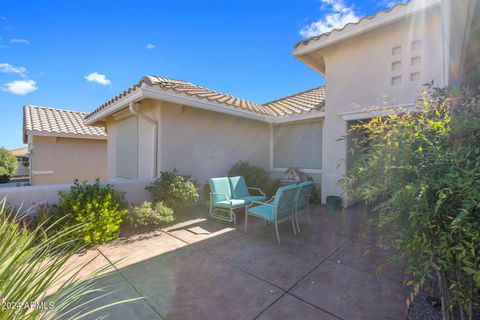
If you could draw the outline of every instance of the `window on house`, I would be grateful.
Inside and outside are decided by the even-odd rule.
[[[288,168],[292,167],[304,169],[322,169],[322,122],[316,121],[310,122],[287,124],[278,125],[273,128],[273,164],[275,168]]]
[[[117,177],[128,179],[136,179],[138,176],[138,147],[137,140],[138,125],[136,117],[131,117],[117,122],[116,129],[116,173]]]
[[[412,72],[410,76],[411,80],[412,81],[417,81],[421,79],[421,72],[414,72],[413,74]]]
[[[391,80],[391,84],[393,85],[397,85],[401,84],[401,76],[394,76],[396,77],[392,77]]]
[[[402,65],[401,61],[396,61],[392,63],[392,71],[400,70]]]
[[[416,51],[421,49],[422,44],[421,40],[415,40],[417,41],[413,41],[412,44],[412,51]]]
[[[400,55],[402,52],[402,47],[400,46],[396,46],[392,48],[392,54],[393,56]]]
[[[416,56],[416,57],[411,58],[411,65],[413,66],[420,65],[421,63],[421,58],[420,56]]]

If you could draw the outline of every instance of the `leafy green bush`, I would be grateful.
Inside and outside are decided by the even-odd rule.
[[[310,202],[313,203],[319,203],[321,199],[321,192],[320,187],[319,189],[316,183],[315,183],[312,188],[311,194],[310,197]],[[306,180],[314,181],[313,177],[311,175],[307,175],[306,178]]]
[[[459,310],[462,319],[471,318],[473,306],[480,296],[480,182],[480,94],[466,94],[460,97],[451,97],[447,91],[442,89],[429,89],[417,103],[417,112],[403,112],[380,118],[374,118],[367,123],[357,125],[352,130],[361,132],[363,137],[355,143],[363,149],[358,160],[345,180],[351,196],[374,204],[378,216],[371,224],[382,233],[381,243],[387,247],[394,247],[407,262],[407,271],[418,283],[410,280],[409,284],[422,286],[428,278],[436,278],[441,294],[443,319],[451,319],[454,309]]]
[[[0,312],[0,319],[20,319],[25,320],[48,319],[76,319],[85,318],[95,312],[100,319],[107,316],[106,308],[113,305],[127,301],[120,301],[107,305],[99,303],[98,296],[113,294],[113,290],[105,287],[99,289],[98,282],[94,280],[102,273],[114,271],[112,266],[108,265],[87,275],[81,275],[72,273],[86,268],[93,260],[78,264],[78,259],[74,259],[75,255],[82,246],[76,241],[67,241],[71,238],[70,233],[74,232],[79,226],[72,226],[63,230],[58,230],[52,237],[44,238],[42,230],[46,225],[40,224],[30,230],[22,226],[27,214],[32,212],[36,208],[31,208],[25,212],[13,211],[7,208],[5,199],[0,199],[0,263],[2,270],[0,274],[0,292],[2,301],[14,303],[21,307],[4,307]],[[46,307],[32,308],[33,303],[42,303]]]
[[[134,207],[131,211],[126,217],[127,221],[136,228],[143,227],[160,225],[164,223],[172,222],[174,220],[173,211],[172,209],[165,206],[162,202],[158,202],[153,206],[151,202],[145,201],[140,205]]]
[[[269,179],[269,180],[265,188],[261,190],[266,194],[267,198],[270,198],[274,196],[278,188],[279,188],[283,185],[280,180],[281,179]]]
[[[0,183],[8,183],[10,180],[10,175],[6,174],[0,174]]]
[[[17,158],[9,151],[6,149],[2,147],[0,147],[0,183],[4,183],[9,181],[10,180],[10,176],[17,170],[18,164]]]
[[[260,189],[265,192],[274,188],[275,183],[271,181],[269,173],[264,169],[260,167],[253,165],[246,161],[239,161],[234,164],[228,172],[228,176],[232,177],[235,176],[243,176],[246,182],[249,187],[256,187]]]
[[[198,183],[188,175],[180,175],[176,169],[172,171],[162,171],[159,179],[145,188],[146,190],[150,192],[154,203],[161,202],[166,206],[173,209],[175,214],[182,214],[188,206],[197,201],[199,197],[198,190]]]
[[[72,225],[82,224],[82,227],[71,233],[71,237],[81,239],[87,244],[92,245],[96,245],[110,241],[118,237],[123,216],[128,212],[127,205],[124,194],[117,191],[110,185],[102,186],[98,179],[92,184],[75,181],[69,192],[59,192],[59,203],[53,212],[56,218],[66,217],[59,225],[60,228],[67,228]]]

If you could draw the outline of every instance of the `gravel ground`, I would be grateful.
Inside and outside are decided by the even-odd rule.
[[[409,320],[442,320],[441,307],[440,305],[432,306],[432,299],[423,291],[416,296],[412,305],[409,311]],[[474,320],[480,320],[480,308],[476,307],[474,311]],[[455,318],[455,320],[460,320],[460,316],[458,314]]]

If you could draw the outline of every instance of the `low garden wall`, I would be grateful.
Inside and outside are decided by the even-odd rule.
[[[58,202],[58,191],[68,192],[73,184],[56,184],[54,185],[28,186],[19,187],[3,188],[0,189],[0,199],[7,198],[7,202],[11,205],[17,208],[21,206],[22,208],[27,209],[35,205],[46,203],[55,204]],[[145,186],[154,181],[149,179],[147,180],[121,181],[118,180],[101,183],[102,185],[111,184],[117,190],[125,193],[127,201],[131,203],[139,203],[150,198],[150,194],[145,190]]]

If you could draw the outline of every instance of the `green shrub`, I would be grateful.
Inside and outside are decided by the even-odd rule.
[[[459,311],[462,319],[473,319],[472,310],[480,295],[480,186],[478,182],[480,177],[480,95],[453,97],[444,89],[429,89],[417,103],[417,112],[403,112],[380,118],[374,118],[369,122],[355,126],[352,130],[361,132],[363,137],[356,144],[364,150],[345,180],[351,196],[374,204],[379,217],[372,220],[372,224],[381,234],[381,245],[396,248],[407,264],[406,270],[415,280],[408,283],[422,287],[428,279],[436,278],[441,294],[443,319],[451,319],[455,308]]]
[[[92,267],[91,260],[79,264],[75,256],[82,245],[76,241],[68,241],[71,232],[79,226],[73,226],[57,232],[51,237],[45,238],[41,229],[45,226],[40,224],[30,230],[22,226],[26,216],[38,208],[30,208],[26,212],[14,211],[7,208],[5,200],[0,198],[0,262],[2,271],[0,273],[0,285],[1,301],[17,304],[17,307],[4,307],[0,312],[0,319],[18,319],[27,320],[50,319],[77,319],[91,317],[94,311],[99,319],[108,316],[107,307],[128,301],[117,301],[111,304],[99,303],[98,297],[113,294],[114,290],[110,288],[97,286],[99,274],[114,271],[110,264],[96,271]],[[46,308],[40,307],[36,308],[32,307],[34,302],[44,304]],[[74,274],[74,271],[81,270],[86,271],[88,267],[91,271],[90,275],[86,272]]]
[[[0,183],[8,183],[10,180],[10,175],[6,174],[0,174]],[[1,172],[1,168],[0,170]]]
[[[237,176],[243,176],[246,182],[249,187],[256,187],[260,189],[265,192],[269,188],[269,184],[271,184],[271,179],[269,173],[264,169],[260,167],[253,165],[246,161],[239,161],[234,164],[228,172],[228,176],[232,177]],[[270,190],[272,187],[270,185]]]
[[[316,183],[313,186],[311,193],[310,200],[311,203],[319,203],[321,200],[321,192],[320,187],[319,189]],[[306,178],[306,180],[314,181],[313,177],[309,175],[307,175]]]
[[[175,214],[182,214],[188,206],[197,201],[199,197],[198,190],[198,183],[188,175],[180,175],[176,169],[172,171],[162,171],[159,179],[145,188],[149,193],[150,191],[153,202],[162,202],[166,206],[173,209]]]
[[[168,223],[174,221],[173,210],[165,206],[162,202],[158,202],[153,206],[151,202],[145,201],[140,205],[133,208],[126,217],[126,219],[130,224],[136,228],[143,227],[160,225],[164,223]]]
[[[8,182],[9,180],[11,175],[17,170],[18,164],[17,158],[9,151],[6,149],[2,147],[0,147],[0,183]]]
[[[278,188],[279,188],[284,185],[282,184],[280,179],[269,179],[269,180],[265,188],[266,189],[262,189],[268,198],[270,198],[274,196]]]
[[[83,226],[71,234],[72,238],[82,239],[86,244],[95,245],[110,241],[118,237],[123,216],[128,212],[127,208],[127,204],[123,193],[116,191],[111,185],[101,186],[98,178],[92,185],[85,182],[80,183],[75,179],[74,184],[69,192],[59,192],[59,203],[54,212],[56,218],[66,217],[59,226],[61,228],[66,228],[72,225],[80,224]]]

